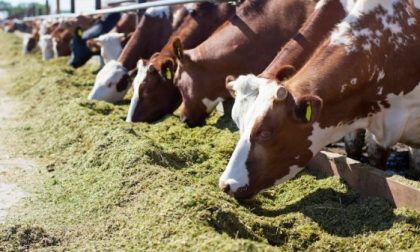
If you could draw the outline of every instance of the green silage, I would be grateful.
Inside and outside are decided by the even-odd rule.
[[[372,198],[364,199],[336,178],[323,178],[304,172],[291,181],[260,194],[252,201],[238,202],[220,191],[217,186],[218,178],[223,171],[239,136],[230,120],[214,114],[204,127],[191,129],[180,123],[177,115],[172,115],[155,124],[133,124],[124,122],[129,100],[116,105],[86,100],[94,81],[96,66],[91,65],[75,70],[67,67],[65,58],[42,63],[39,54],[24,57],[20,55],[20,41],[14,35],[0,33],[1,66],[9,73],[10,85],[6,86],[9,95],[24,102],[22,124],[12,132],[21,144],[17,152],[42,161],[47,164],[39,170],[43,178],[35,187],[21,210],[14,213],[0,232],[0,250],[34,249],[45,250],[150,250],[161,251],[180,250],[209,251],[257,251],[298,250],[355,251],[420,249],[420,212],[404,209],[393,209],[385,200]]]

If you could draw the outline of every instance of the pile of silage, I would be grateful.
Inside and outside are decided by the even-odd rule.
[[[40,170],[44,178],[22,209],[16,213],[0,231],[0,246],[11,250],[20,248],[47,249],[114,249],[224,251],[257,251],[319,249],[330,251],[420,249],[420,213],[405,209],[394,210],[383,199],[363,199],[336,178],[320,178],[305,172],[292,181],[266,191],[250,202],[238,202],[224,194],[217,188],[217,180],[225,167],[239,136],[228,119],[213,115],[205,127],[190,129],[181,124],[176,116],[170,116],[155,124],[132,124],[124,122],[129,100],[117,105],[88,101],[86,97],[94,81],[95,66],[90,65],[76,70],[67,67],[63,58],[43,63],[39,54],[24,57],[20,55],[20,40],[12,35],[1,33],[0,38],[1,67],[6,69],[10,75],[10,85],[0,87],[8,90],[8,94],[24,102],[25,110],[21,125],[14,130],[14,137],[21,140],[20,152],[31,157],[46,160],[48,164]]]

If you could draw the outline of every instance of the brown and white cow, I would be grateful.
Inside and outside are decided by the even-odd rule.
[[[258,1],[248,0],[239,7],[237,14],[219,28],[211,37],[194,49],[183,52],[182,48],[175,43],[179,66],[175,78],[175,82],[183,97],[183,107],[181,120],[191,126],[197,126],[203,124],[207,116],[216,106],[220,102],[232,98],[225,87],[225,80],[228,75],[236,75],[248,73],[259,73],[266,67],[275,56],[281,46],[294,36],[307,18],[314,11],[315,1],[297,1],[287,0],[283,1],[269,0]]]
[[[127,92],[130,85],[130,80],[129,71],[135,69],[137,62],[140,58],[149,59],[155,53],[161,50],[168,40],[173,31],[172,22],[172,15],[169,7],[161,7],[157,8],[150,8],[146,11],[132,36],[116,62],[112,60],[102,68],[100,72],[97,74],[94,86],[87,99],[94,100],[102,100],[110,102],[117,102],[122,100]]]
[[[76,28],[80,27],[83,30],[88,29],[96,21],[96,17],[80,15],[75,18],[71,18],[70,20],[63,21],[59,23],[57,27],[51,32],[51,40],[54,57],[69,56],[71,52],[69,44],[71,40],[75,34]],[[52,52],[47,52],[50,53]]]
[[[418,147],[420,143],[420,74],[417,67],[420,62],[420,22],[420,0],[358,0],[347,17],[340,23],[328,39],[320,47],[299,72],[281,85],[274,78],[259,84],[259,94],[254,105],[246,114],[247,126],[238,143],[226,169],[220,179],[219,184],[222,189],[238,198],[249,198],[260,191],[273,185],[288,180],[301,170],[323,147],[342,138],[345,134],[360,128],[365,128],[374,134],[376,141],[383,146],[389,146],[399,142]]]
[[[267,79],[273,79],[282,80],[286,78],[290,78],[296,71],[300,69],[303,65],[313,53],[320,43],[326,39],[336,24],[346,16],[352,7],[354,3],[353,1],[342,2],[341,0],[322,0],[317,3],[315,10],[307,20],[299,31],[280,51],[271,63],[258,77],[252,74],[240,76],[235,80],[231,77],[227,78],[226,87],[235,98],[235,102],[232,111],[232,118],[242,133],[245,126],[243,123],[246,112],[254,103],[258,94],[258,83],[263,82]]]
[[[173,84],[173,79],[177,66],[175,53],[173,50],[173,44],[176,39],[179,39],[187,49],[194,48],[206,39],[222,24],[235,13],[236,7],[228,3],[224,3],[216,5],[209,2],[187,5],[188,14],[183,23],[171,37],[161,52],[153,55],[147,66],[143,66],[143,61],[139,63],[141,69],[133,83],[134,94],[132,98],[127,118],[127,122],[153,122],[174,111],[182,103],[182,98],[178,88]]]

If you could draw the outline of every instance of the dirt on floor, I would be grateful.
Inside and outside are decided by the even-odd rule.
[[[19,103],[6,95],[4,88],[8,83],[7,73],[4,69],[0,69],[0,223],[3,223],[11,210],[29,193],[22,188],[32,183],[28,181],[35,177],[34,176],[36,164],[33,160],[17,155],[10,151],[13,147],[11,146],[14,137],[11,131],[19,122],[15,120],[18,119],[19,115],[22,111]]]

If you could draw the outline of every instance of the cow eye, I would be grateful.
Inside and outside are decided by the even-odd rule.
[[[108,88],[111,88],[112,87],[112,83],[110,81],[107,85]]]
[[[272,135],[271,131],[265,130],[263,130],[259,133],[258,138],[262,141],[266,141],[271,140],[272,136]]]

